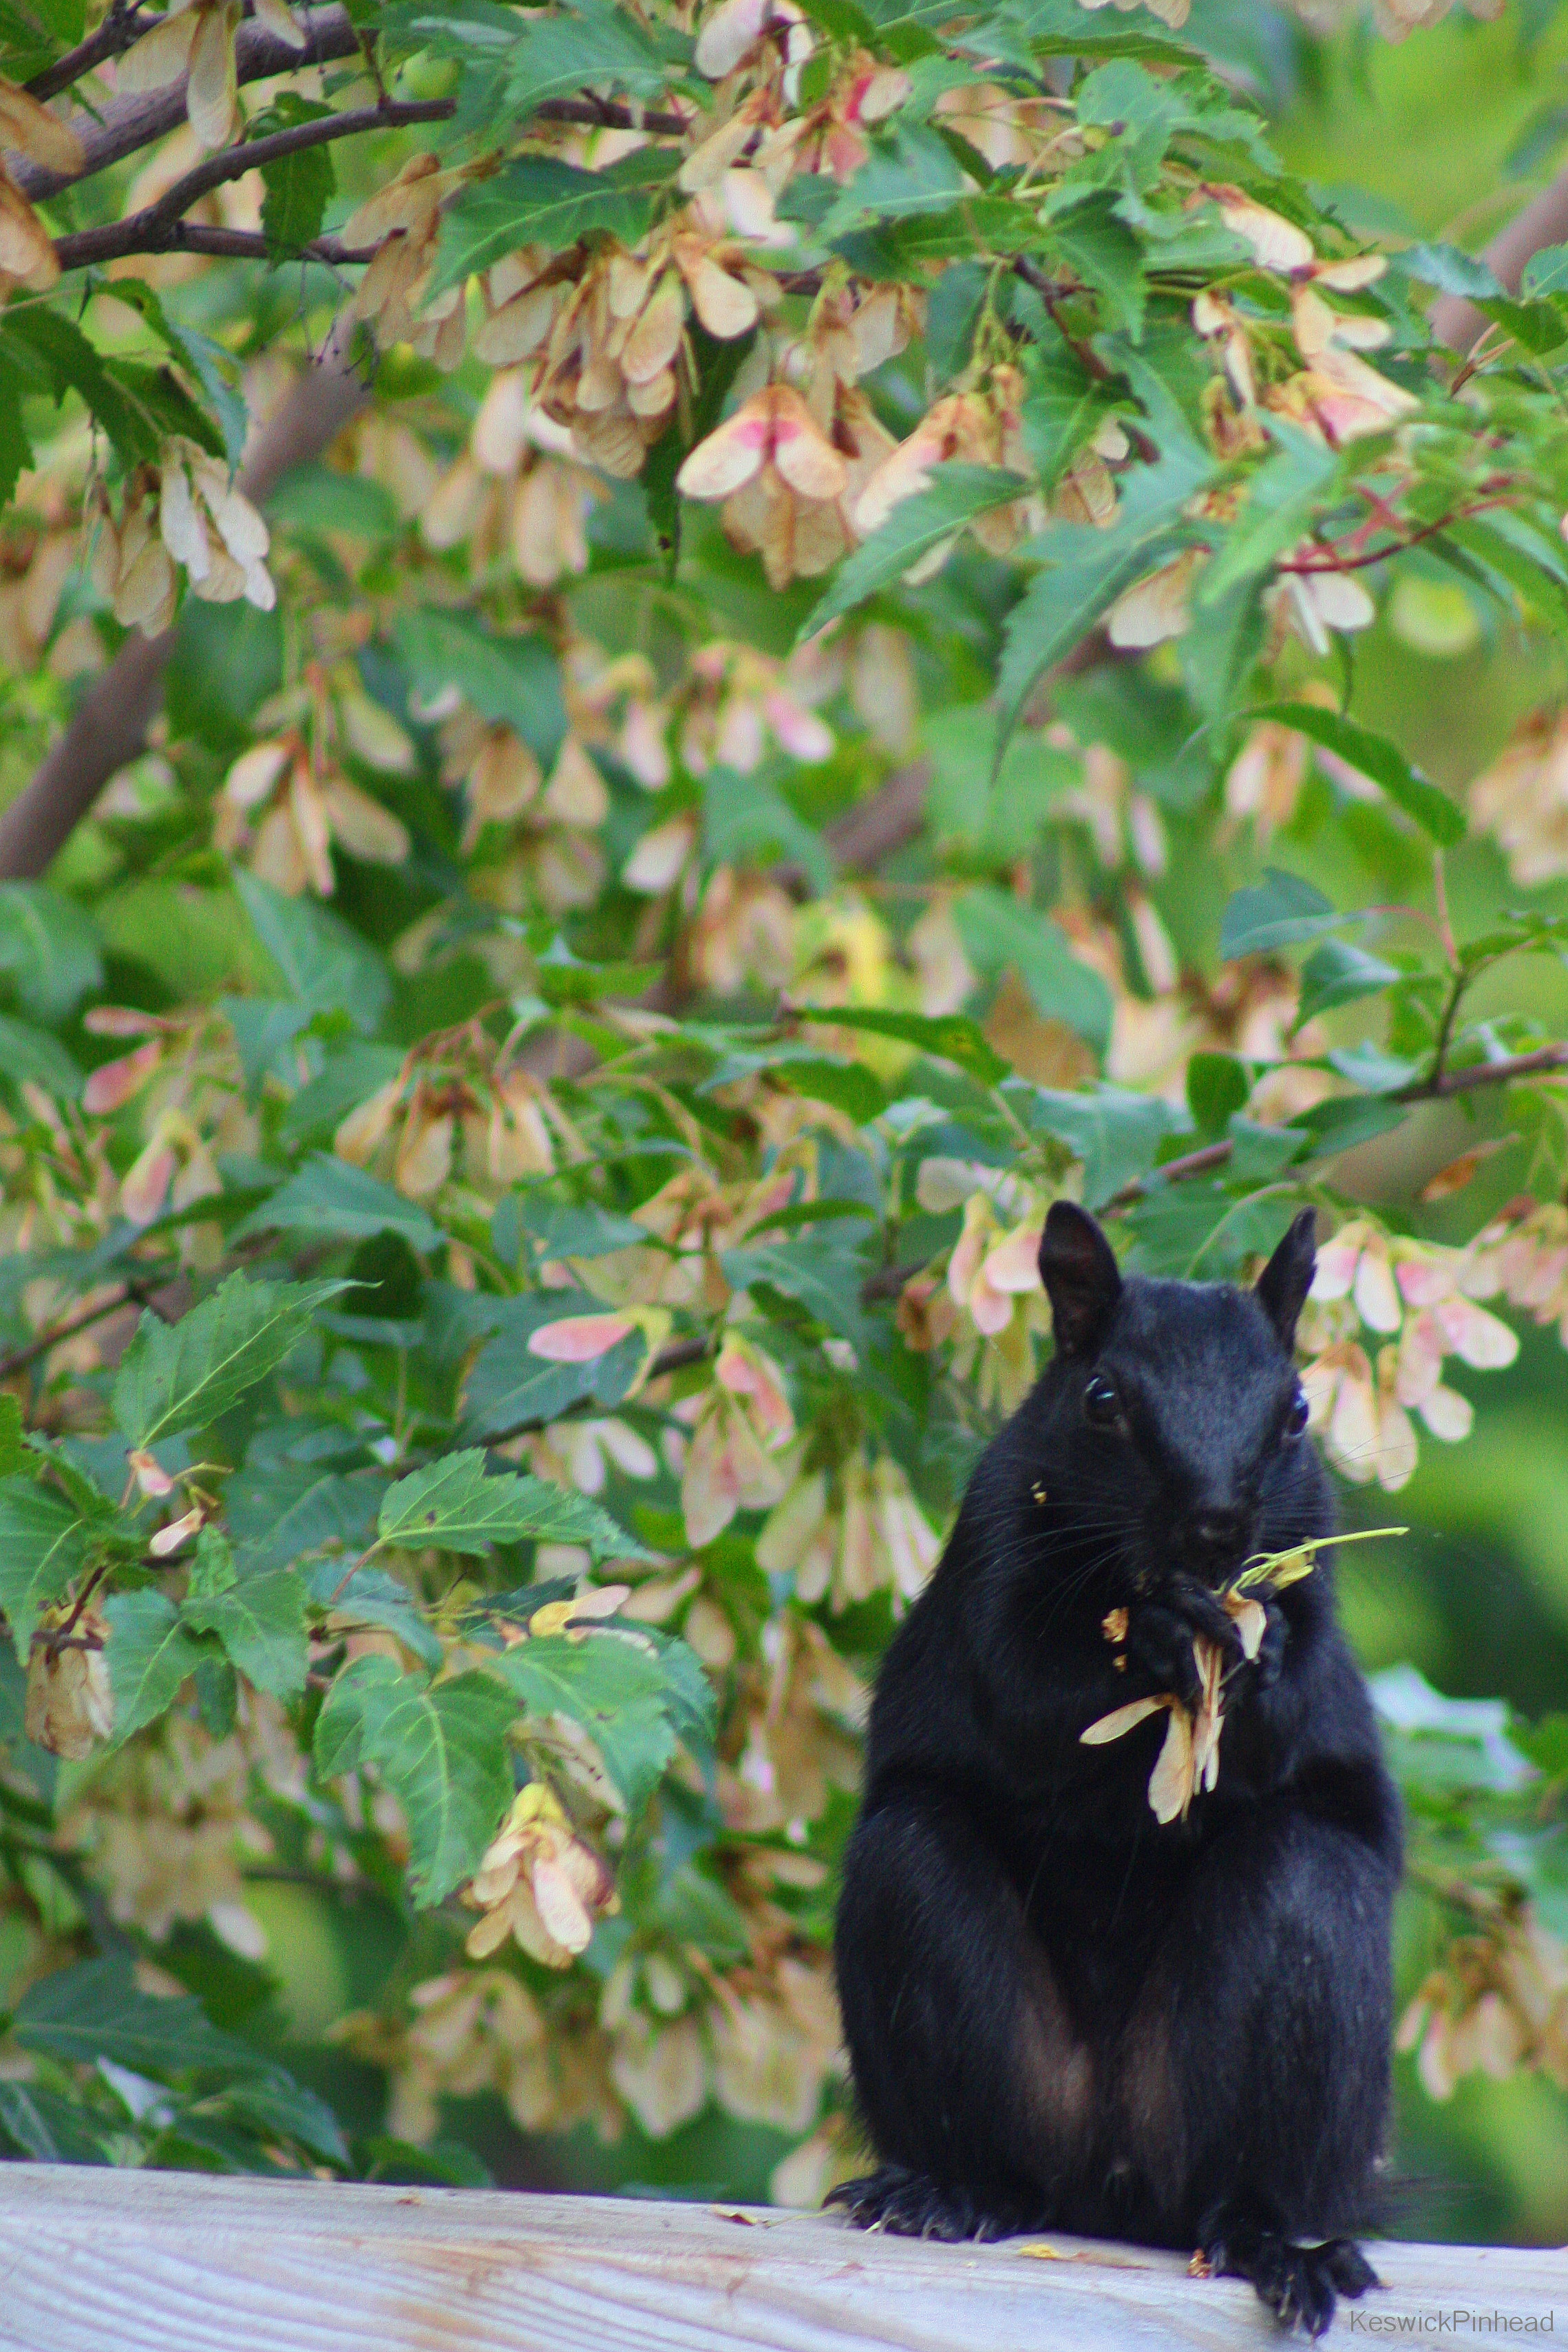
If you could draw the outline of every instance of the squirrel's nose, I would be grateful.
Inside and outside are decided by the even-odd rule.
[[[1195,1514],[1187,1526],[1187,1549],[1199,1566],[1228,1565],[1237,1558],[1243,1545],[1246,1529],[1246,1516],[1240,1509],[1211,1506]]]

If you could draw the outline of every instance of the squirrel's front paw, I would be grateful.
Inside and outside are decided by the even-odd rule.
[[[1152,1601],[1131,1612],[1126,1644],[1129,1656],[1146,1676],[1151,1694],[1173,1696],[1191,1709],[1197,1705],[1201,1685],[1194,1648],[1194,1628],[1176,1610]]]
[[[1278,1600],[1272,1593],[1259,1595],[1265,1612],[1265,1626],[1252,1666],[1254,1688],[1266,1691],[1278,1681],[1283,1667],[1288,1631],[1288,1622]]]

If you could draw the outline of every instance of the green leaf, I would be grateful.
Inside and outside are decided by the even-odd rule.
[[[462,1553],[480,1553],[494,1544],[536,1539],[587,1545],[595,1558],[647,1559],[653,1557],[594,1502],[538,1478],[510,1473],[486,1475],[487,1454],[478,1447],[452,1454],[395,1483],[384,1497],[377,1523],[379,1540],[410,1550],[429,1546]]]
[[[1102,1055],[1110,1041],[1112,999],[1102,977],[1073,954],[1065,934],[1050,917],[991,886],[981,886],[958,894],[952,902],[952,916],[966,953],[977,970],[988,977],[999,977],[1009,966],[1016,970],[1041,1015],[1062,1022]]]
[[[59,1100],[70,1102],[79,1098],[83,1082],[81,1072],[67,1050],[46,1031],[0,1014],[0,1078],[17,1087],[25,1081],[31,1081]]]
[[[1268,415],[1264,421],[1279,452],[1247,478],[1246,497],[1237,520],[1225,534],[1215,553],[1200,575],[1196,601],[1205,606],[1215,604],[1234,587],[1265,573],[1277,559],[1303,537],[1342,464],[1339,453],[1281,417]]]
[[[399,1075],[405,1057],[399,1047],[355,1042],[335,1055],[321,1073],[295,1092],[279,1123],[279,1139],[292,1151],[303,1144],[329,1138],[347,1114]]]
[[[440,1902],[476,1869],[514,1792],[506,1738],[516,1716],[516,1700],[501,1684],[484,1674],[469,1673],[431,1686],[423,1675],[405,1675],[384,1655],[358,1658],[338,1675],[322,1706],[313,1739],[317,1769],[329,1780],[365,1764],[374,1767],[402,1805],[410,1842],[408,1885],[418,1907]]]
[[[1103,530],[1089,525],[1057,524],[1027,543],[1024,552],[1041,558],[1045,565],[1007,618],[998,686],[1004,745],[1039,677],[1073,650],[1123,591],[1152,570],[1176,546],[1185,508],[1214,468],[1180,447],[1150,468],[1136,468],[1121,479],[1121,510],[1112,527]]]
[[[328,909],[307,898],[289,898],[240,867],[234,868],[233,880],[259,940],[277,966],[289,992],[314,1013],[342,1010],[364,1034],[374,1031],[390,996],[390,983],[384,964],[368,940]]]
[[[16,365],[12,355],[0,347],[0,500],[9,506],[22,473],[30,470],[36,462],[33,446],[24,425],[22,404],[31,389],[24,373]]]
[[[1217,1136],[1224,1133],[1232,1116],[1243,1109],[1252,1088],[1247,1067],[1233,1055],[1216,1052],[1198,1052],[1190,1058],[1186,1075],[1186,1098],[1194,1122],[1201,1134]]]
[[[543,1718],[558,1712],[582,1727],[592,1738],[629,1814],[640,1811],[674,1753],[678,1734],[669,1714],[667,1675],[660,1660],[628,1637],[598,1631],[574,1642],[564,1636],[534,1637],[502,1653],[495,1667],[528,1714]]]
[[[261,225],[274,259],[281,259],[298,252],[320,236],[326,207],[336,191],[336,176],[329,144],[299,150],[260,167],[266,192],[261,209]],[[252,121],[251,136],[265,136],[272,130],[331,115],[333,109],[285,90],[275,98],[264,116]]]
[[[1019,498],[1029,487],[1021,478],[1003,468],[950,462],[934,470],[930,488],[900,502],[882,526],[842,563],[830,587],[802,624],[795,642],[798,645],[896,580],[973,517]]]
[[[556,1293],[513,1303],[502,1328],[478,1357],[465,1385],[463,1434],[488,1435],[548,1423],[591,1396],[607,1409],[626,1396],[644,1360],[647,1350],[640,1334],[635,1332],[595,1363],[555,1363],[530,1353],[526,1342],[531,1331],[570,1312],[602,1312],[599,1301]]]
[[[324,2100],[316,2093],[293,2080],[280,2066],[225,2088],[222,2111],[268,2142],[281,2138],[293,2141],[326,2163],[347,2168],[352,2161],[339,2122]]]
[[[30,1477],[37,1465],[35,1458],[30,1455],[23,1439],[21,1408],[19,1399],[10,1391],[0,1391],[0,1482],[24,1473]]]
[[[867,223],[888,224],[916,215],[944,210],[965,193],[966,176],[942,136],[929,125],[895,123],[889,131],[872,136],[869,155],[841,190],[816,229],[820,241],[830,244]]]
[[[293,1285],[253,1281],[236,1272],[218,1291],[171,1326],[146,1312],[121,1363],[111,1397],[115,1423],[134,1447],[145,1449],[165,1437],[210,1424],[276,1368],[307,1333],[321,1304],[349,1286],[341,1280]]]
[[[403,528],[392,493],[381,483],[363,477],[342,473],[320,463],[293,467],[282,478],[268,502],[268,519],[317,536],[339,533],[376,543],[396,536]]]
[[[70,1505],[27,1474],[0,1476],[0,1601],[19,1663],[25,1664],[42,1608],[56,1601],[83,1572],[89,1559],[92,1529]]]
[[[711,862],[771,862],[781,855],[800,866],[817,891],[826,892],[832,887],[834,866],[819,835],[797,814],[782,794],[755,774],[742,774],[722,763],[715,763],[703,777],[704,851]]]
[[[1136,342],[1142,337],[1146,290],[1143,247],[1118,214],[1118,197],[1104,190],[1049,222],[1048,233],[1052,245],[1073,273],[1100,297],[1102,322],[1108,329],[1123,331]]]
[[[858,1299],[866,1268],[842,1248],[835,1233],[810,1243],[794,1237],[783,1244],[742,1247],[722,1253],[721,1262],[727,1280],[738,1290],[762,1282],[797,1304],[828,1330],[837,1333],[864,1353],[871,1339]]]
[[[1395,982],[1401,976],[1393,967],[1350,943],[1331,938],[1319,947],[1300,971],[1301,991],[1295,1019],[1298,1029],[1324,1010],[1375,993]]]
[[[216,1635],[234,1666],[256,1687],[285,1700],[304,1690],[308,1664],[304,1580],[291,1569],[245,1578],[219,1592],[186,1598],[181,1612],[184,1622],[193,1630]]]
[[[1248,954],[1268,954],[1282,947],[1318,938],[1364,918],[1339,913],[1322,893],[1304,879],[1279,869],[1267,868],[1263,882],[1235,893],[1226,904],[1222,922],[1219,953],[1226,962]]]
[[[31,1985],[16,2007],[13,2032],[22,2047],[53,2057],[67,2064],[94,2064],[100,2057],[156,2081],[170,2082],[201,2072],[250,2074],[276,2072],[263,2056],[235,2037],[214,2029],[199,2002],[190,1996],[154,1997],[136,1988],[130,1957],[116,1954],[59,1969]]]
[[[580,0],[572,12],[521,20],[524,28],[510,52],[507,101],[513,117],[521,120],[552,97],[576,96],[589,85],[607,95],[612,89],[647,101],[660,97],[670,77],[670,66],[626,9]]]
[[[356,1567],[344,1582],[344,1562],[341,1558],[318,1559],[309,1571],[307,1580],[311,1604],[346,1621],[378,1626],[392,1633],[397,1642],[423,1664],[437,1673],[442,1667],[445,1654],[440,1638],[420,1614],[406,1588],[384,1571],[374,1567]]]
[[[865,1126],[887,1110],[889,1097],[880,1083],[865,1063],[820,1057],[783,1060],[776,1066],[777,1080],[793,1092],[807,1099],[823,1102],[841,1111],[858,1126]]]
[[[936,1016],[852,1005],[827,1009],[796,1006],[794,1016],[796,1020],[852,1029],[907,1043],[926,1053],[952,1062],[984,1085],[996,1085],[1009,1075],[1009,1065],[991,1047],[977,1024],[959,1014]]]
[[[76,904],[41,883],[0,883],[0,973],[9,977],[24,1013],[48,1025],[68,1019],[84,995],[100,986],[102,975],[97,925]]]
[[[1409,247],[1389,257],[1390,273],[1403,273],[1445,294],[1475,300],[1503,296],[1504,289],[1486,259],[1444,243],[1426,243]]]
[[[499,635],[479,619],[426,608],[400,618],[394,630],[398,649],[422,698],[432,703],[454,687],[481,717],[508,724],[521,735],[547,771],[554,765],[566,734],[566,719],[560,688],[558,662],[547,641],[540,635]]]
[[[129,470],[140,463],[156,461],[163,435],[157,412],[161,403],[154,372],[107,361],[71,318],[44,304],[9,309],[0,332],[22,347],[44,375],[58,404],[68,391],[75,392],[108,437],[122,465]]]
[[[1311,703],[1277,702],[1257,706],[1243,715],[1250,719],[1271,719],[1293,729],[1340,757],[1375,784],[1441,848],[1450,848],[1465,838],[1468,825],[1463,809],[1417,772],[1393,742],[1344,717]]]
[[[1010,27],[1016,27],[1037,56],[1064,55],[1091,58],[1125,56],[1184,66],[1193,65],[1197,52],[1176,37],[1151,10],[1140,6],[1124,11],[1087,13],[1079,0],[1006,0],[1000,17]]]
[[[534,1194],[523,1197],[521,1223],[542,1259],[594,1258],[631,1246],[646,1246],[650,1240],[649,1229],[631,1219],[592,1205],[575,1205],[552,1201]]]
[[[16,2081],[0,2080],[0,2127],[23,2157],[43,2163],[101,2164],[109,2161],[104,2118],[58,2094]]]
[[[676,152],[646,147],[599,171],[584,171],[547,155],[526,155],[493,177],[466,188],[444,214],[430,296],[434,297],[524,245],[534,243],[559,251],[591,235],[605,234],[628,246],[636,243],[649,223],[653,191],[671,180],[680,159]]]
[[[114,1705],[112,1744],[116,1746],[166,1711],[184,1681],[213,1651],[211,1644],[198,1640],[184,1625],[169,1597],[155,1589],[113,1594],[102,1610],[110,1632],[105,1652]]]
[[[1191,1124],[1184,1113],[1160,1097],[1105,1086],[1079,1094],[1041,1088],[1031,1090],[1029,1125],[1063,1140],[1084,1165],[1082,1192],[1085,1206],[1100,1208],[1130,1183],[1143,1178],[1153,1169],[1160,1146],[1168,1135],[1187,1132]]]
[[[316,1153],[280,1188],[232,1230],[230,1240],[237,1241],[257,1233],[276,1232],[348,1241],[364,1240],[383,1232],[399,1234],[416,1253],[428,1254],[439,1245],[441,1235],[426,1211],[367,1171],[329,1154]]]

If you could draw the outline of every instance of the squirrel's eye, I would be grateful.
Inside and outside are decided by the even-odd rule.
[[[1121,1401],[1114,1382],[1105,1374],[1097,1374],[1089,1381],[1084,1391],[1084,1410],[1086,1418],[1091,1424],[1100,1427],[1113,1427],[1121,1416]]]
[[[1290,1440],[1299,1439],[1306,1431],[1310,1419],[1310,1405],[1304,1394],[1298,1389],[1288,1410],[1284,1424],[1284,1435]]]

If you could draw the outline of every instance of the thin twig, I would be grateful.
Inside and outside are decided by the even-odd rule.
[[[54,248],[62,271],[104,263],[130,254],[215,249],[209,241],[195,242],[180,215],[218,186],[296,152],[333,141],[371,131],[447,119],[455,110],[452,100],[371,106],[295,125],[261,139],[245,142],[212,156],[183,176],[157,202],[123,220],[58,238]],[[333,240],[317,240],[310,257],[334,260],[368,257]],[[266,237],[247,232],[244,254],[269,252]],[[223,250],[232,254],[234,232],[221,232],[226,240]]]
[[[83,163],[79,169],[61,173],[19,157],[9,167],[14,182],[35,205],[151,144],[186,121],[188,77],[184,74],[163,89],[124,96],[95,116],[80,109],[68,120],[83,144]],[[310,67],[358,54],[358,37],[344,6],[335,5],[313,10],[298,9],[297,19],[307,38],[303,48],[290,45],[256,22],[242,22],[234,38],[237,84],[296,74]]]
[[[1391,1092],[1384,1099],[1403,1104],[1446,1098],[1568,1067],[1568,1042],[1452,1071],[1435,1066],[1428,1077]],[[1137,1180],[1123,1187],[1104,1204],[1107,1213],[1114,1213],[1143,1198],[1152,1186],[1184,1181],[1228,1162],[1234,1148],[1231,1139],[1223,1139],[1164,1164],[1150,1179]]]
[[[0,1358],[0,1381],[5,1380],[32,1364],[61,1342],[122,1308],[131,1299],[130,1286],[123,1284],[118,1286],[116,1295],[62,1321],[37,1337],[33,1341]]]
[[[93,33],[22,86],[43,104],[105,62],[124,52],[160,19],[143,14],[137,0],[129,7],[114,5]]]

